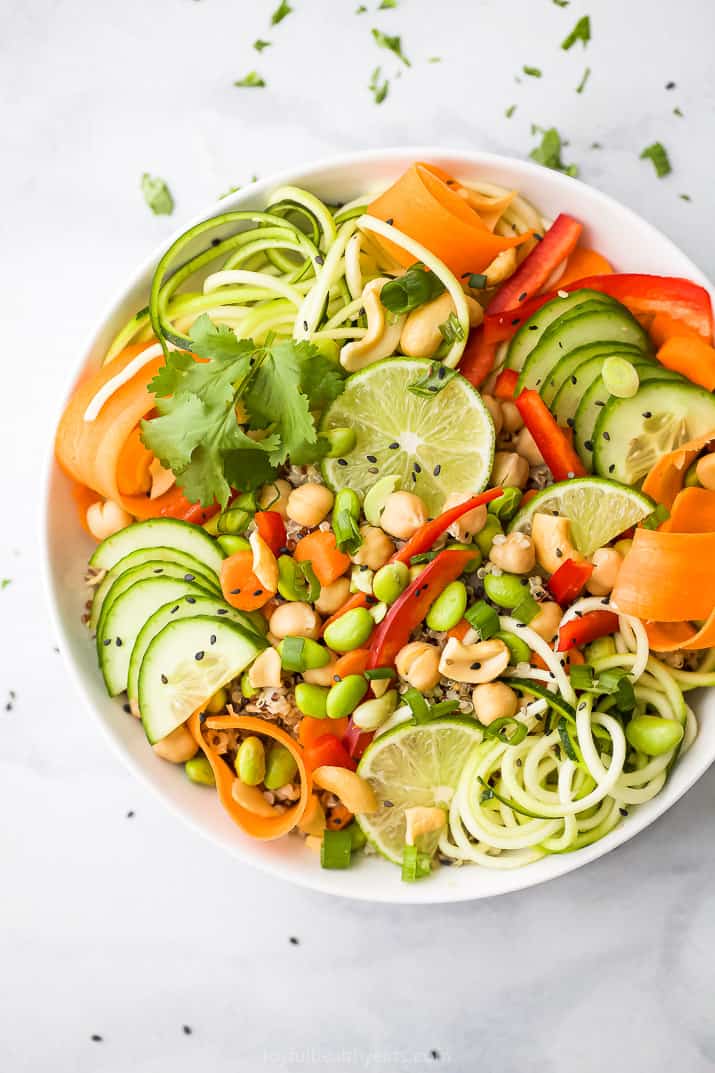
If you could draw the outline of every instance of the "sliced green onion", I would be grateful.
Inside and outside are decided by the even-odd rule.
[[[239,507],[232,507],[218,515],[216,526],[218,532],[222,534],[241,534],[245,532],[253,518],[253,514],[246,510]]]
[[[312,603],[317,599],[320,593],[320,585],[309,561],[298,562],[288,555],[281,555],[278,559],[278,568],[279,572],[278,591],[285,600]]]
[[[492,737],[497,738],[500,742],[513,746],[521,743],[526,737],[528,733],[528,727],[522,722],[513,717],[503,717],[495,720],[485,728],[484,732],[486,737]]]
[[[610,394],[619,398],[632,398],[636,393],[640,384],[638,373],[634,365],[624,358],[616,355],[611,355],[604,360],[601,371],[604,384]]]
[[[593,684],[593,669],[587,665],[575,665],[570,668],[569,676],[571,684],[574,690],[586,690],[591,688]]]
[[[518,621],[527,625],[540,613],[540,604],[530,595],[526,595],[525,597],[512,612],[512,617]]]
[[[403,275],[385,284],[380,291],[380,303],[393,314],[404,315],[440,296],[445,291],[445,285],[436,274],[418,262],[410,267]]]
[[[407,390],[416,395],[427,398],[432,398],[440,392],[457,374],[457,370],[448,368],[440,361],[433,361],[427,371],[418,379],[408,384]]]
[[[368,681],[375,680],[381,680],[390,679],[395,676],[395,671],[389,667],[377,667],[365,670],[364,675]]]
[[[503,522],[509,522],[515,515],[519,507],[522,497],[522,493],[519,488],[511,486],[504,487],[502,496],[492,501],[488,504],[487,511]]]
[[[415,687],[409,687],[402,696],[403,701],[409,705],[413,717],[417,723],[424,723],[430,721],[431,717],[430,707],[422,694]]]
[[[321,845],[321,867],[328,869],[345,869],[350,868],[352,848],[352,836],[348,828],[340,830],[332,830],[326,829],[323,833],[323,837]]]
[[[281,659],[282,667],[286,670],[294,672],[303,672],[308,668],[305,659],[305,638],[296,636],[289,636],[284,638],[281,644]]]
[[[629,678],[624,677],[619,681],[616,693],[616,709],[623,714],[634,711],[636,705],[636,699],[633,685]]]
[[[351,513],[346,510],[341,510],[333,519],[333,529],[338,550],[352,555],[357,551],[362,543],[362,538],[357,523]]]
[[[429,551],[417,554],[410,557],[410,566],[426,563],[431,561],[440,553],[436,551]]]
[[[446,700],[430,705],[430,715],[433,720],[444,716],[458,710],[459,708],[459,702],[456,700]]]
[[[486,274],[477,273],[469,274],[468,281],[468,286],[472,289],[486,289],[488,281]]]
[[[496,611],[486,601],[482,600],[467,609],[464,616],[471,627],[479,634],[480,640],[487,640],[499,631],[499,617]]]
[[[406,882],[413,882],[428,875],[431,870],[431,860],[428,854],[418,852],[417,846],[405,846],[403,851],[402,866],[402,880]]]

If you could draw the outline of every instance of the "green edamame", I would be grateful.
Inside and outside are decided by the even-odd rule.
[[[396,709],[398,696],[396,690],[392,689],[388,691],[381,697],[362,702],[355,709],[352,714],[353,723],[364,731],[374,731],[384,724]]]
[[[326,704],[329,688],[307,683],[298,683],[295,688],[295,699],[296,705],[302,714],[319,719],[326,718]]]
[[[280,555],[277,561],[278,567],[278,591],[287,601],[307,602],[312,603],[320,596],[320,586],[309,561],[298,562],[288,555]]]
[[[228,699],[228,693],[224,688],[220,688],[208,701],[205,708],[205,712],[209,714],[217,714],[225,709]]]
[[[523,639],[505,631],[497,631],[493,636],[502,641],[508,647],[510,654],[510,664],[515,666],[520,663],[529,663],[531,658],[531,650]]]
[[[484,558],[488,557],[494,538],[497,534],[503,534],[503,530],[498,518],[494,515],[488,513],[486,522],[483,528],[475,537],[476,543],[480,551]]]
[[[343,488],[337,494],[334,501],[333,512],[334,520],[342,511],[346,511],[355,521],[359,520],[361,509],[361,502],[360,498],[356,492],[349,488]]]
[[[325,435],[330,445],[326,456],[332,458],[344,457],[350,453],[355,447],[357,438],[355,430],[347,427],[340,427],[329,430]]]
[[[522,492],[518,487],[510,486],[506,486],[502,489],[503,493],[502,496],[490,502],[487,508],[488,514],[492,515],[503,523],[509,522],[516,514],[522,498]]]
[[[625,731],[628,742],[640,752],[650,756],[660,756],[676,748],[682,740],[684,733],[684,728],[680,722],[674,719],[645,715],[633,718],[627,725]]]
[[[277,649],[280,654],[283,668],[292,672],[317,669],[326,666],[330,661],[330,654],[328,650],[313,639],[304,637],[286,637],[278,644]]]
[[[374,621],[368,610],[364,608],[355,608],[342,615],[327,627],[324,634],[324,639],[328,647],[334,651],[341,652],[348,652],[360,647],[367,641],[374,627]]]
[[[248,670],[242,673],[240,681],[240,689],[242,694],[245,699],[251,699],[258,694],[259,690],[251,684]]]
[[[240,536],[225,534],[218,537],[217,542],[227,556],[232,555],[239,551],[246,550],[250,550],[250,545],[248,540]]]
[[[456,580],[447,585],[431,606],[426,618],[428,628],[438,631],[446,631],[457,625],[463,616],[467,605],[467,590],[463,582]]]
[[[215,786],[215,778],[210,764],[205,756],[197,756],[185,762],[184,768],[187,776],[194,783],[207,786]]]
[[[485,575],[484,584],[485,592],[489,599],[501,607],[512,609],[517,607],[529,594],[528,579],[511,574],[490,574]]]
[[[328,718],[337,719],[351,714],[362,700],[368,688],[368,681],[361,675],[354,674],[347,676],[342,680],[331,687],[326,700],[326,714]]]
[[[267,790],[276,790],[292,781],[297,771],[297,764],[294,757],[288,749],[277,741],[270,745],[266,762],[265,774],[263,782]]]
[[[407,565],[401,562],[392,562],[383,566],[375,573],[372,584],[372,591],[376,598],[382,602],[389,604],[393,603],[401,594],[409,583],[410,573]]]
[[[237,753],[235,767],[238,776],[244,784],[251,786],[259,785],[264,779],[266,768],[265,748],[261,740],[255,736],[249,736],[242,741]]]
[[[609,657],[616,654],[616,646],[613,637],[607,636],[596,639],[587,646],[585,651],[586,659],[589,664],[593,663],[597,660]]]

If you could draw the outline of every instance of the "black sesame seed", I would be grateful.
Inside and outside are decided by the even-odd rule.
[[[184,580],[188,582],[191,582],[195,580],[195,575],[190,573],[188,573],[184,575]]]
[[[368,461],[372,463],[376,463],[378,461],[377,460],[376,456],[372,455],[366,455],[367,462]]]
[[[447,372],[446,366],[441,365],[438,370],[437,376],[439,380],[443,380]]]
[[[168,684],[168,678],[166,675],[162,673],[161,676],[161,680],[162,684]]]
[[[481,669],[482,664],[478,661],[474,661],[469,667],[473,670],[477,670]]]
[[[433,471],[433,476],[438,477],[441,471],[441,465],[437,464],[434,468]]]
[[[111,638],[105,638],[102,645],[107,646],[111,644]]]
[[[298,938],[294,936],[290,936],[289,939],[290,944],[295,946],[299,945],[299,940]]]
[[[195,657],[194,657],[196,661],[200,661],[203,660],[205,654],[204,651],[199,651],[195,653]]]
[[[126,703],[124,704],[123,705],[123,710],[126,714],[130,714],[131,712],[130,704]]]
[[[190,1035],[192,1034],[192,1030],[190,1026],[186,1024],[182,1026],[182,1030],[185,1035]]]
[[[610,441],[610,434],[606,431],[603,432],[603,437],[606,441]]]
[[[519,302],[524,301],[527,297],[527,292],[523,292],[519,295],[518,300]]]
[[[563,553],[562,549],[557,547],[555,551],[556,556],[559,558],[563,557]]]
[[[129,819],[134,818],[135,814],[134,810],[128,810],[126,814],[126,818]]]
[[[169,613],[173,614],[177,611],[179,610],[179,605],[175,605],[171,610],[171,612]]]
[[[379,470],[377,466],[370,466],[367,471],[368,473],[372,474],[376,474],[380,471]]]
[[[517,326],[520,322],[521,318],[516,318],[512,319],[511,324],[513,326]]]
[[[324,263],[324,259],[322,255],[318,255],[315,259],[315,263],[319,265],[323,265]]]
[[[116,647],[121,647],[123,643],[121,638],[117,637],[119,638],[116,638],[115,643]]]
[[[577,379],[575,375],[572,375],[570,379],[572,384],[575,385],[577,384]]]
[[[91,1038],[91,1041],[96,1042],[102,1042],[104,1038],[100,1035],[96,1034],[92,1034],[90,1038]]]
[[[217,640],[216,634],[212,634],[210,637],[210,643],[211,645],[215,645]]]
[[[263,592],[262,588],[258,588],[260,589],[254,590],[253,595],[254,597],[258,597],[262,595],[264,593]]]
[[[606,406],[605,405],[605,401],[603,400],[596,400],[594,404],[600,407]]]
[[[228,614],[228,613],[227,609],[223,608],[219,608],[216,612],[217,615],[224,615]]]
[[[628,816],[628,810],[622,807],[618,809],[621,816],[626,817]]]
[[[601,599],[601,603],[607,607],[610,603],[610,598],[608,597],[604,597]]]
[[[348,464],[347,460],[343,458],[338,458],[337,460],[337,464],[341,466],[347,466]]]
[[[334,676],[333,674],[333,681],[337,683],[338,683],[342,680],[340,675],[335,674]]]
[[[389,449],[393,450],[399,448],[399,444],[396,440],[389,445]]]
[[[533,331],[538,330],[539,330],[539,325],[535,324],[529,326],[529,330]]]
[[[196,598],[192,596],[187,596],[186,598],[186,602],[190,604],[195,604],[196,600]]]
[[[608,468],[608,472],[611,473],[615,472],[615,463],[611,463]]]
[[[392,226],[394,222],[394,218],[389,218],[385,221],[388,225]]]
[[[382,803],[384,808],[385,807],[394,807],[394,803],[390,800],[385,799]]]
[[[440,1056],[440,1052],[435,1049],[431,1049],[433,1050],[430,1050],[430,1057],[434,1060],[439,1060]]]
[[[303,323],[303,329],[306,331],[308,331],[308,324],[307,320],[304,320]]]
[[[421,473],[422,469],[420,465],[416,460],[414,463],[413,461],[413,468],[416,473]]]
[[[575,428],[575,422],[574,418],[568,416],[567,421],[567,426],[571,428]]]
[[[652,417],[652,412],[650,411],[645,411],[641,414],[644,419],[648,419]]]
[[[160,574],[163,572],[163,568],[154,568],[153,573],[156,574]]]
[[[592,451],[593,449],[593,444],[592,440],[589,439],[584,442],[584,446],[587,450]]]
[[[233,590],[230,590],[231,594],[235,595],[240,594],[241,590],[240,588],[237,588]]]
[[[667,90],[672,90],[676,88],[676,84],[674,81],[670,81],[665,84],[666,91]]]

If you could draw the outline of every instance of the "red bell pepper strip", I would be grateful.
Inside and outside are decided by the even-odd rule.
[[[494,395],[499,399],[513,401],[516,387],[519,377],[518,371],[513,369],[504,369],[498,376],[495,385]]]
[[[486,311],[489,316],[519,307],[539,292],[555,270],[570,254],[577,244],[584,226],[577,220],[567,214],[560,214],[538,244],[527,256],[513,275],[501,286],[488,305]]]
[[[286,546],[286,528],[282,517],[277,511],[267,510],[254,513],[254,519],[258,533],[276,556],[280,549]]]
[[[580,289],[591,289],[608,295],[625,305],[634,315],[650,317],[662,313],[684,322],[710,343],[713,337],[713,313],[710,295],[705,288],[684,278],[639,274],[614,273],[614,274],[586,277],[545,294],[539,295],[524,303],[486,316],[483,326],[485,343],[496,343],[511,338],[522,324],[547,302],[556,297],[559,292],[570,292]]]
[[[456,521],[466,513],[503,495],[502,488],[494,488],[478,495],[444,512],[422,526],[415,533],[399,551],[394,554],[391,561],[400,561],[408,564],[412,556],[420,554],[430,550],[437,539]]]
[[[521,392],[516,401],[516,405],[527,429],[531,434],[556,482],[579,476],[586,476],[586,471],[579,457],[571,445],[567,436],[558,425],[538,392],[528,389]]]
[[[614,612],[603,610],[597,610],[586,613],[582,617],[572,619],[563,626],[559,631],[557,651],[561,652],[568,651],[574,647],[584,645],[598,638],[612,634],[618,630],[618,617]]]
[[[422,623],[434,601],[449,583],[459,577],[467,563],[473,558],[473,550],[442,550],[411,583],[391,606],[382,622],[378,625],[372,636],[368,668],[392,666],[398,652],[408,642],[411,632]]]
[[[359,592],[353,595],[331,616],[324,622],[321,628],[321,637],[324,633],[326,628],[348,611],[361,607],[366,607],[368,604],[368,599],[365,593]]]
[[[341,741],[332,734],[323,734],[303,750],[303,758],[307,770],[311,772],[317,768],[325,765],[343,767],[354,771],[357,765],[348,753]]]
[[[576,561],[572,559],[567,559],[558,568],[547,583],[547,587],[557,603],[563,606],[571,603],[579,596],[594,570],[593,564],[586,561]]]
[[[350,757],[354,759],[359,760],[374,737],[374,732],[367,732],[362,730],[350,720],[348,728],[342,739],[343,744]]]
[[[481,326],[472,330],[458,366],[459,373],[463,376],[475,387],[480,387],[489,375],[494,367],[497,347],[495,343],[486,342],[483,329]]]
[[[201,525],[218,512],[220,508],[217,503],[209,507],[204,507],[199,503],[190,503],[179,487],[175,486],[173,490],[161,498],[162,505],[158,511],[157,516],[174,518],[194,524]]]

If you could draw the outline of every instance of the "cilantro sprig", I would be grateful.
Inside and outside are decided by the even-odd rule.
[[[377,45],[393,52],[395,56],[403,62],[406,66],[410,67],[411,63],[402,50],[401,36],[397,35],[388,35],[374,27],[371,32],[374,39]]]
[[[655,142],[643,149],[640,155],[640,159],[650,159],[655,167],[656,173],[659,178],[664,177],[671,173],[672,169],[666,149],[660,142]]]
[[[561,44],[562,50],[568,50],[578,41],[582,42],[584,49],[591,38],[590,16],[586,15],[579,19],[573,29],[566,37]]]
[[[288,460],[302,465],[325,454],[311,411],[323,408],[343,391],[343,372],[309,343],[269,339],[259,346],[251,340],[239,340],[228,327],[214,325],[205,314],[190,328],[192,354],[173,350],[149,386],[155,397],[158,416],[142,423],[142,442],[176,475],[177,483],[189,500],[207,506],[217,501],[225,508],[233,489],[251,490],[274,478],[277,468]],[[205,360],[196,363],[194,356]]]
[[[162,178],[144,173],[141,180],[141,189],[146,203],[155,215],[172,215],[174,207],[174,200],[167,184]]]
[[[544,130],[535,126],[531,132],[536,133],[541,131],[542,135],[541,143],[529,152],[530,158],[546,167],[556,170],[573,177],[578,175],[578,165],[565,165],[561,159],[562,139],[555,127]]]

